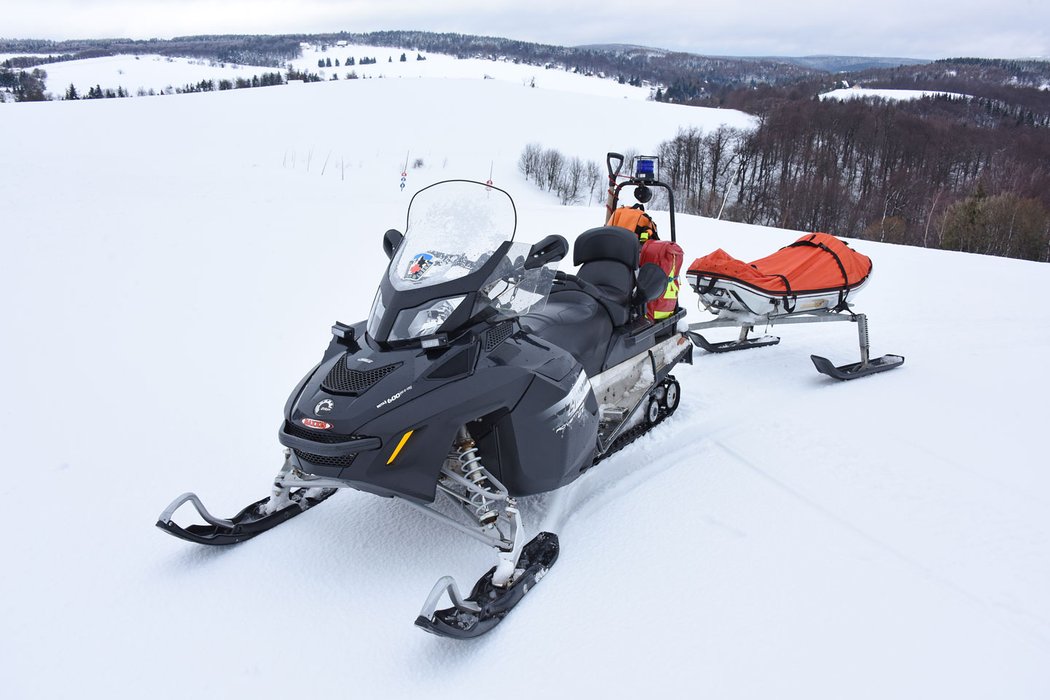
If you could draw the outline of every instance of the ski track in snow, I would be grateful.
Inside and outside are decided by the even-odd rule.
[[[0,129],[13,137],[0,152],[2,352],[0,422],[13,476],[3,485],[6,573],[0,586],[5,697],[216,697],[291,694],[460,697],[467,688],[489,693],[494,671],[527,676],[530,695],[628,698],[663,693],[725,698],[1044,698],[1050,696],[1050,496],[1041,440],[1050,381],[1040,368],[1050,347],[1050,315],[1039,301],[1050,284],[1048,265],[855,241],[875,262],[874,280],[855,301],[871,320],[872,351],[906,355],[902,369],[842,384],[815,374],[809,354],[853,362],[857,351],[853,324],[773,327],[779,346],[722,355],[695,352],[693,365],[675,368],[684,396],[675,415],[559,492],[520,499],[528,535],[545,528],[559,533],[563,553],[546,579],[486,638],[466,644],[425,636],[411,625],[432,583],[449,573],[467,587],[493,563],[489,550],[395,501],[347,491],[251,543],[220,550],[180,543],[151,525],[174,496],[194,489],[214,513],[224,516],[265,495],[281,461],[274,433],[288,392],[323,352],[331,322],[363,318],[385,265],[380,233],[402,225],[410,192],[443,178],[492,178],[516,198],[521,241],[556,232],[571,237],[602,222],[601,193],[579,207],[563,207],[519,176],[515,161],[529,141],[600,162],[608,150],[649,151],[684,126],[748,125],[745,114],[658,104],[564,84],[526,88],[510,73],[493,81],[460,76],[351,81],[153,98],[0,105]],[[677,227],[688,261],[719,247],[744,260],[764,256],[800,234],[681,215]],[[978,280],[998,294],[957,294],[961,281]],[[707,319],[686,287],[681,297],[692,322]],[[398,189],[407,154],[424,160]],[[1003,344],[1021,326],[1025,342]]]
[[[736,450],[716,440],[714,444],[724,453],[794,499],[817,512],[839,527],[846,529],[868,543],[886,552],[907,566],[916,570],[922,575],[967,599],[971,602],[994,613],[995,604],[968,590],[946,576],[923,563],[907,555],[893,546],[862,529],[845,517],[773,476],[762,468],[754,461],[742,455]],[[1017,611],[1037,621],[1042,629],[1034,639],[1042,649],[1050,649],[1050,626],[1047,621],[1027,611]],[[1026,629],[1021,631],[1027,636],[1032,633]]]

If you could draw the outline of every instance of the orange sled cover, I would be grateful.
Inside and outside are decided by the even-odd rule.
[[[693,261],[688,272],[714,278],[733,279],[772,295],[800,294],[853,288],[865,281],[872,269],[872,263],[868,257],[853,250],[844,242],[826,233],[812,233],[768,256],[747,264],[719,249]]]

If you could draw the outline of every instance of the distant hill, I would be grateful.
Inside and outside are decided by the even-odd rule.
[[[754,59],[782,62],[791,64],[814,70],[833,72],[848,72],[904,66],[930,64],[930,60],[925,59],[890,57],[831,56],[780,57],[775,56]]]
[[[785,64],[796,66],[814,71],[835,72],[856,71],[914,65],[925,65],[932,61],[925,59],[890,57],[848,56],[823,55],[798,57],[784,56],[702,56],[706,58],[721,59],[732,61],[744,61]],[[667,57],[675,53],[666,49],[626,44],[591,44],[574,47],[583,50],[616,53],[627,56]],[[684,54],[699,56],[701,54]]]

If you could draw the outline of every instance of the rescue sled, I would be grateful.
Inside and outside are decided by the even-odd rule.
[[[719,353],[778,344],[780,337],[770,335],[750,337],[754,327],[781,324],[848,321],[858,324],[860,362],[837,366],[825,357],[811,355],[811,359],[819,372],[840,380],[847,380],[896,368],[904,362],[903,356],[890,354],[875,358],[870,358],[867,316],[853,311],[849,300],[867,284],[872,270],[871,260],[835,237],[825,233],[812,233],[804,236],[773,254],[750,263],[744,263],[720,249],[693,262],[686,273],[687,281],[707,310],[716,315],[716,320],[690,324],[688,334],[695,344],[709,352]],[[698,331],[721,327],[740,327],[737,340],[711,342]]]

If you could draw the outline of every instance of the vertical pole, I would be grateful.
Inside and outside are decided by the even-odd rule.
[[[861,363],[860,368],[867,367],[869,362],[869,340],[868,327],[866,315],[862,313],[857,315],[858,330],[861,359]]]

